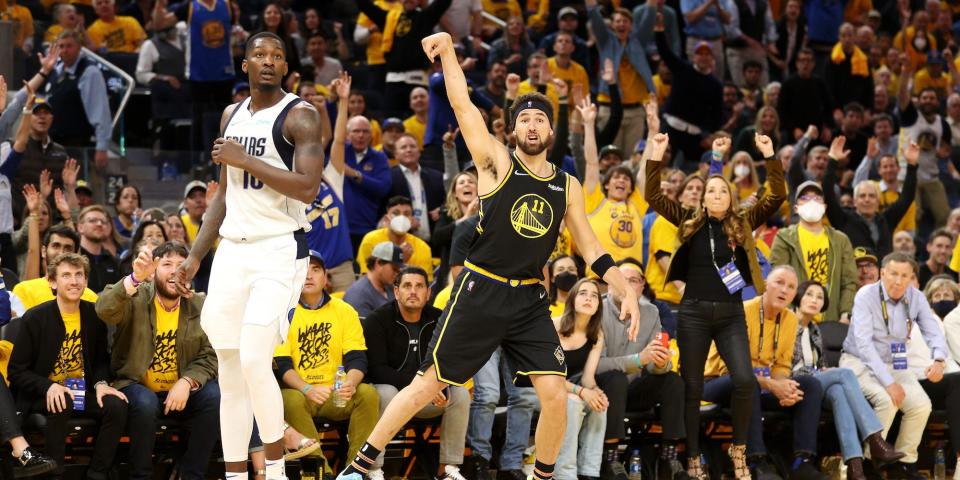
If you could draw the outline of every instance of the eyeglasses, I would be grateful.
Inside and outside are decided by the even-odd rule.
[[[799,197],[798,200],[807,201],[818,200],[822,200],[822,196],[818,194],[806,194]]]

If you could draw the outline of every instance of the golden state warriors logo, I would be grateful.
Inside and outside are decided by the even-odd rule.
[[[396,27],[395,32],[395,37],[403,37],[407,35],[410,31],[412,27],[412,22],[407,16],[402,16],[399,20]]]
[[[218,20],[209,20],[203,24],[201,28],[202,38],[202,42],[205,47],[213,49],[221,47],[225,43],[226,35],[223,23]]]
[[[637,233],[634,227],[633,216],[628,213],[617,215],[612,213],[609,231],[609,236],[613,243],[622,248],[630,248],[636,243],[637,237]]]
[[[516,232],[520,235],[526,238],[539,238],[548,232],[552,224],[554,214],[551,206],[544,198],[536,194],[526,194],[517,199],[511,208],[511,223]]]

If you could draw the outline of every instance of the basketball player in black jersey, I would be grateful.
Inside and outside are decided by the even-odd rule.
[[[586,261],[597,275],[624,297],[621,320],[629,319],[631,339],[636,336],[639,317],[638,298],[598,242],[586,218],[582,188],[578,181],[546,161],[546,150],[552,140],[552,103],[540,93],[521,96],[514,104],[512,114],[518,149],[512,154],[488,132],[479,110],[470,101],[466,81],[458,62],[449,33],[437,33],[421,40],[425,52],[430,59],[441,58],[447,93],[467,145],[478,168],[481,220],[464,269],[453,285],[452,296],[437,328],[418,376],[392,400],[365,445],[340,477],[344,480],[361,480],[379,453],[411,417],[429,403],[443,405],[446,401],[443,392],[446,384],[463,385],[485,364],[497,347],[501,345],[518,382],[532,382],[542,406],[537,428],[535,478],[550,480],[566,428],[566,398],[569,392],[565,380],[566,368],[562,349],[550,318],[547,293],[540,283],[543,268],[555,245],[561,223],[564,219]]]

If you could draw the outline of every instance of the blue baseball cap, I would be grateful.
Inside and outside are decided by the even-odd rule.
[[[310,249],[308,255],[311,261],[316,261],[320,264],[321,268],[325,268],[325,261],[321,253],[315,250]]]

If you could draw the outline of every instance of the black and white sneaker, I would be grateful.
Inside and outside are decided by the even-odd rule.
[[[13,471],[15,478],[24,478],[44,474],[56,470],[57,464],[54,460],[42,455],[28,446],[16,460]]]
[[[435,480],[467,480],[460,472],[459,466],[447,465],[444,468],[444,473],[435,477]]]

